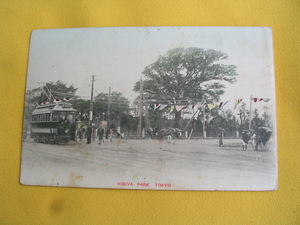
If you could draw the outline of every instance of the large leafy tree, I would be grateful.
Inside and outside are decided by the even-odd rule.
[[[205,98],[209,101],[218,101],[220,97],[225,91],[225,82],[232,83],[236,81],[236,66],[222,64],[222,61],[228,58],[227,54],[223,52],[210,49],[206,50],[202,48],[191,47],[189,48],[177,48],[169,50],[164,56],[160,56],[154,63],[146,67],[143,72],[145,79],[143,82],[143,91],[148,94],[150,99],[156,99],[177,104],[183,101],[200,102]],[[179,126],[179,120],[181,115],[179,110],[175,115],[175,126]],[[137,81],[134,87],[135,92],[140,90],[140,81]]]

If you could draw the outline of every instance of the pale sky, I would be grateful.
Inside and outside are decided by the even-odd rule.
[[[94,96],[102,92],[108,92],[110,86],[113,91],[121,92],[128,99],[132,100],[139,94],[132,91],[135,83],[140,79],[144,68],[157,60],[159,55],[164,55],[168,50],[178,47],[196,47],[221,51],[227,53],[229,58],[223,61],[224,64],[234,64],[237,68],[238,77],[236,83],[227,85],[226,93],[221,97],[221,101],[230,101],[229,108],[231,108],[235,99],[242,99],[249,106],[250,96],[261,98],[272,98],[267,106],[275,107],[273,55],[271,29],[255,27],[126,27],[121,28],[87,28],[67,29],[37,30],[32,33],[29,56],[27,84],[27,91],[40,86],[37,82],[47,82],[61,80],[69,85],[73,84],[78,89],[76,94],[83,98],[89,99],[91,92],[91,75],[96,75],[96,80],[94,87]]]

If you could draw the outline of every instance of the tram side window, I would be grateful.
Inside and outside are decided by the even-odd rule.
[[[58,121],[59,119],[59,113],[56,113],[52,114],[52,121]]]

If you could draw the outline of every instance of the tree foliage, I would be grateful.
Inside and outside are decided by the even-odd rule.
[[[129,104],[129,100],[123,96],[122,97],[122,93],[118,92],[112,92],[110,95],[106,93],[102,93],[98,94],[95,98],[94,107],[94,111],[95,115],[101,116],[104,112],[108,117],[108,108],[111,108],[109,109],[109,113],[110,119],[119,119],[124,115],[128,114],[130,110]]]
[[[154,63],[146,67],[143,72],[145,79],[143,82],[143,91],[147,94],[150,99],[159,99],[160,101],[164,100],[175,104],[179,101],[185,100],[183,101],[200,102],[205,98],[209,101],[218,101],[220,97],[225,91],[225,83],[227,82],[232,83],[236,81],[236,66],[222,64],[221,61],[227,59],[228,55],[220,51],[212,50],[213,49],[206,50],[202,48],[191,47],[189,48],[177,48],[169,50],[164,56],[160,56]],[[175,126],[178,127],[180,118],[180,112],[175,113]],[[134,87],[135,92],[140,90],[140,81],[137,81]]]
[[[65,97],[69,97],[67,98],[74,97],[75,95],[75,93],[77,89],[71,84],[70,86],[66,86],[68,85],[62,81],[59,80],[55,82],[49,82],[45,83],[45,85],[39,88],[34,89],[30,91],[28,91],[31,96],[32,94],[33,98],[31,100],[38,103],[39,104],[42,102],[46,101],[50,101],[54,99],[48,99],[47,94],[49,97],[49,92],[51,92],[53,98],[57,98],[62,100]]]
[[[143,84],[143,88],[144,92],[149,94],[149,97],[154,99],[179,100],[185,99],[198,101],[203,99],[204,95],[215,101],[219,100],[219,96],[224,93],[224,82],[228,82],[232,83],[236,81],[236,66],[221,64],[221,61],[228,58],[227,54],[216,50],[207,50],[200,48],[190,47],[192,48],[176,48],[168,51],[164,56],[160,56],[154,63],[146,67],[143,72],[146,78]],[[134,90],[138,91],[140,87],[140,82],[136,82]]]

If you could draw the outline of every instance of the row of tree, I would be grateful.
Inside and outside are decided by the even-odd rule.
[[[135,82],[133,90],[143,95],[143,99],[166,103],[175,105],[181,102],[195,103],[202,102],[206,104],[216,102],[220,100],[220,96],[225,93],[225,82],[234,83],[237,77],[236,66],[222,63],[228,58],[227,54],[216,50],[197,48],[192,47],[190,48],[177,48],[169,50],[164,56],[159,56],[155,62],[145,68],[143,72],[144,80]],[[113,92],[111,93],[100,93],[94,98],[93,107],[93,120],[98,121],[102,120],[119,121],[119,125],[126,131],[136,131],[139,123],[138,119],[133,111],[136,109],[138,104],[142,104],[139,100],[135,101],[133,107],[128,100],[121,93]],[[34,89],[27,92],[26,97],[25,119],[30,120],[30,115],[34,108],[36,103],[40,103],[48,100],[47,89],[56,98],[70,98],[74,108],[78,111],[78,120],[87,120],[90,108],[90,101],[76,96],[76,88],[72,85],[69,86],[61,81],[49,82],[45,84],[43,89]],[[207,135],[215,135],[217,131],[218,127],[222,127],[231,135],[249,127],[249,111],[246,110],[245,104],[241,104],[238,117],[230,110],[225,111],[217,109],[209,110],[205,110],[205,124]],[[173,111],[174,119],[170,121],[168,114],[147,107],[147,117],[142,119],[143,127],[161,128],[168,127],[184,128],[189,121],[183,120],[182,111]],[[251,122],[254,128],[263,125],[270,126],[270,115],[265,112],[260,119],[257,109],[254,111],[254,116]],[[201,132],[203,125],[203,115],[198,117],[189,122],[189,128]]]

